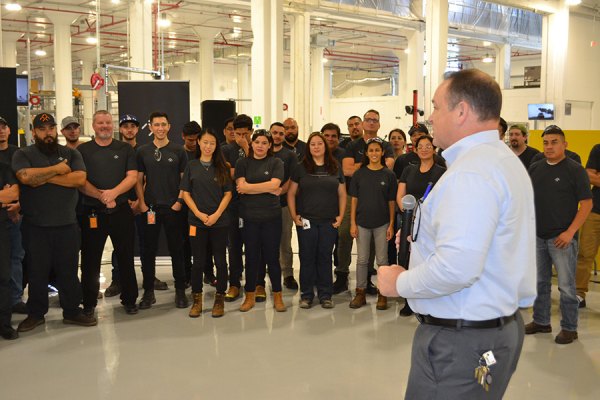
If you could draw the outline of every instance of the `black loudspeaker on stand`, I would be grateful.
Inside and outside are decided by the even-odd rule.
[[[211,130],[216,135],[218,140],[220,143],[225,142],[225,138],[223,132],[225,125],[225,121],[228,119],[236,116],[236,104],[234,101],[218,100],[206,100],[201,103],[201,118],[202,120],[201,124],[203,129]]]

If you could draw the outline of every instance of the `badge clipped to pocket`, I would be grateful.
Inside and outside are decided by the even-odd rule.
[[[150,225],[154,225],[156,222],[156,215],[154,211],[153,212],[152,207],[150,207],[150,208],[147,212],[147,224]]]
[[[189,228],[189,236],[191,237],[195,237],[196,235],[196,231],[197,227],[193,225],[190,225]]]
[[[96,214],[93,211],[91,215],[89,215],[89,223],[90,229],[97,229],[98,227],[98,222]]]
[[[302,224],[302,226],[303,230],[307,230],[311,228],[309,219],[301,218]]]
[[[239,227],[241,230],[244,226],[244,222],[243,218],[239,218]]]

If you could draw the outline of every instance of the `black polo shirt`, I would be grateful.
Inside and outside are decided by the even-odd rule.
[[[589,156],[586,166],[586,168],[590,169],[594,169],[598,172],[600,172],[600,144],[596,144],[592,149]],[[596,186],[592,186],[593,202],[593,207],[592,212],[600,214],[600,187]]]
[[[294,146],[291,145],[285,141],[283,142],[283,146],[293,152],[296,156],[298,161],[302,161],[306,152],[306,143],[301,140],[298,140]]]
[[[354,173],[350,187],[349,195],[358,199],[356,215],[356,223],[362,227],[372,229],[379,227],[389,222],[389,201],[395,201],[397,190],[397,181],[393,172],[385,167],[379,170],[372,170],[365,166]]]
[[[284,165],[284,177],[282,181],[282,185],[290,179],[291,175],[296,167],[298,161],[295,153],[288,149],[283,146],[278,152],[274,152],[274,156],[282,161]],[[280,203],[281,207],[287,207],[287,193],[280,195]]]
[[[333,221],[339,214],[339,200],[338,193],[339,185],[344,183],[344,177],[341,168],[338,168],[337,174],[330,175],[327,171],[324,166],[317,166],[313,174],[308,173],[303,163],[299,163],[297,167],[292,175],[291,180],[298,184],[298,189],[296,195],[296,207],[297,213],[302,217],[314,222]]]
[[[13,185],[18,183],[16,178],[10,166],[10,165],[0,162],[0,188],[4,188],[5,185]],[[5,222],[8,218],[8,214],[6,208],[0,208],[0,222]]]
[[[393,169],[397,179],[400,179],[405,169],[406,168],[411,165],[420,165],[420,158],[416,152],[411,152],[400,155],[395,161]],[[434,163],[446,169],[446,164],[444,158],[438,154],[434,153],[433,157]]]
[[[518,157],[521,161],[527,170],[529,168],[532,163],[532,161],[533,157],[540,153],[540,151],[532,147],[528,146],[526,148]]]
[[[137,168],[134,149],[127,143],[113,139],[109,145],[105,146],[101,146],[94,140],[81,144],[78,149],[82,156],[87,169],[87,179],[92,185],[101,190],[108,190],[112,189],[121,183],[126,176],[127,172],[132,170],[136,172]],[[84,195],[83,200],[83,205],[101,210],[106,208],[104,204],[99,200],[90,196]],[[129,195],[128,191],[118,196],[115,201],[117,205],[121,205],[127,202]]]
[[[532,164],[528,170],[533,184],[536,215],[537,236],[546,240],[556,237],[570,226],[578,210],[579,201],[592,198],[589,179],[584,167],[567,157],[555,165],[549,165],[545,159]]]
[[[8,144],[8,148],[4,150],[0,150],[0,163],[6,164],[10,167],[12,163],[12,158],[15,152],[20,149],[16,146],[11,144]]]
[[[245,178],[247,183],[253,184],[267,182],[274,178],[279,179],[283,182],[284,176],[284,167],[283,163],[280,159],[273,157],[266,157],[259,160],[252,158],[240,158],[236,164],[235,171],[235,180],[242,177]],[[240,194],[240,217],[245,220],[258,222],[267,221],[281,216],[281,206],[278,196],[268,193],[263,193],[259,194]]]
[[[76,214],[76,207],[78,199],[78,189],[66,187],[50,183],[46,183],[37,187],[20,184],[20,203],[24,221],[35,226],[48,227],[64,226],[77,223]],[[41,152],[35,144],[15,151],[12,161],[12,167],[15,173],[24,168],[42,168],[55,165],[66,160],[72,171],[86,171],[86,166],[79,151],[59,145],[56,153],[49,156]]]
[[[342,147],[337,147],[332,153],[332,155],[337,162],[341,170],[342,166],[342,161],[345,156],[346,152],[345,149],[341,148]]]
[[[181,176],[185,169],[188,162],[188,158],[183,148],[179,145],[170,142],[159,149],[151,142],[141,146],[136,152],[138,171],[145,174],[145,179],[144,198],[146,205],[157,207],[171,207],[178,199]]]
[[[580,164],[582,164],[581,157],[576,153],[567,149],[565,151],[565,155]],[[545,158],[545,156],[543,152],[539,152],[533,156],[530,162],[530,165],[540,160],[546,159]]]
[[[205,167],[197,158],[189,162],[184,172],[181,182],[180,189],[189,193],[197,207],[201,212],[211,215],[217,211],[222,200],[226,192],[232,192],[232,183],[229,178],[223,187],[218,183],[214,166]],[[229,226],[230,222],[230,218],[229,214],[226,210],[212,227],[216,228]],[[195,226],[203,228],[207,228],[202,221],[197,218],[191,210],[188,213],[188,218],[189,224]]]

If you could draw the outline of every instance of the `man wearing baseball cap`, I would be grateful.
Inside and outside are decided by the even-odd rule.
[[[78,277],[78,266],[80,235],[75,210],[78,197],[77,188],[82,187],[86,179],[86,169],[80,153],[72,149],[58,144],[55,119],[50,113],[40,113],[33,119],[33,130],[34,144],[18,150],[13,156],[12,166],[20,183],[21,193],[20,197],[23,216],[22,230],[24,247],[26,251],[29,278],[28,317],[19,324],[18,332],[27,332],[46,322],[44,317],[48,310],[48,300],[47,289],[49,273],[54,271],[60,288],[60,303],[63,310],[63,323],[84,326],[93,326],[97,324],[95,317],[84,315],[79,307],[82,299],[81,286]]]
[[[80,124],[77,118],[72,116],[64,117],[61,123],[61,132],[66,140],[66,146],[74,149],[78,147],[83,142],[79,140],[80,136]]]

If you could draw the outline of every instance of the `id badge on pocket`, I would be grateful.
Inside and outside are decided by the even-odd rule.
[[[89,223],[90,229],[97,229],[98,227],[98,222],[97,217],[94,212],[90,215],[89,216]]]
[[[307,230],[311,228],[309,219],[301,218],[302,224],[302,226],[303,230]]]
[[[147,210],[147,223],[148,225],[152,225],[156,223],[156,215],[154,211],[153,211],[151,207],[148,212]]]
[[[239,227],[241,230],[244,226],[244,222],[243,218],[239,218]]]
[[[197,227],[193,225],[190,225],[189,228],[189,236],[191,237],[195,237],[196,235],[196,231]]]

